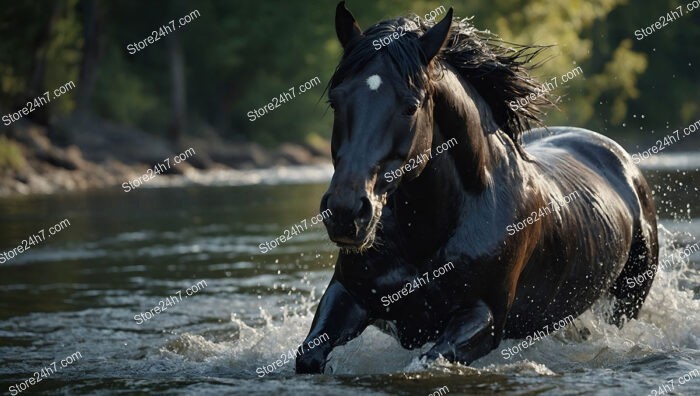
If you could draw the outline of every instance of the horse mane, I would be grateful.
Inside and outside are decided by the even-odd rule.
[[[542,125],[542,107],[553,104],[535,79],[530,75],[530,71],[539,66],[542,62],[532,63],[533,59],[549,46],[519,45],[505,42],[490,32],[477,30],[467,19],[454,18],[447,42],[431,64],[430,70],[419,59],[426,59],[416,39],[437,23],[413,14],[406,16],[379,22],[364,31],[361,37],[355,39],[346,45],[343,56],[328,84],[331,89],[348,77],[361,71],[365,64],[381,51],[386,51],[393,62],[401,78],[409,82],[409,87],[431,89],[430,78],[438,78],[442,68],[436,67],[441,61],[451,65],[463,78],[471,83],[490,108],[495,122],[511,139],[522,154],[520,142],[524,132],[531,128],[531,124]],[[377,51],[372,41],[389,36],[395,32],[405,32],[405,36],[395,40]],[[519,105],[513,106],[508,105],[513,101]]]

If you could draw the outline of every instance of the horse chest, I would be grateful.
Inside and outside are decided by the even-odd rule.
[[[391,326],[383,330],[393,336],[405,346],[411,348],[432,340],[439,332],[449,315],[450,297],[445,291],[445,285],[437,279],[428,281],[422,275],[406,277],[400,280],[391,282],[388,287],[382,288],[381,294],[372,298],[368,303],[373,317],[383,322],[391,323]]]
[[[406,320],[389,320],[379,319],[374,322],[374,326],[380,329],[381,331],[397,340],[404,348],[411,349],[419,348],[428,342],[435,341],[441,330],[441,322],[432,321],[419,326]]]

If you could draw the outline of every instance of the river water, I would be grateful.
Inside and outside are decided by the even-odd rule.
[[[60,195],[0,199],[0,253],[13,249],[43,228],[45,237],[0,266],[0,391],[10,393],[112,394],[117,392],[154,394],[425,395],[435,392],[446,394],[646,395],[665,390],[688,395],[700,395],[700,251],[695,244],[700,233],[697,154],[658,157],[646,164],[645,172],[656,189],[663,259],[673,257],[659,272],[639,318],[620,330],[608,325],[590,310],[565,328],[521,348],[518,340],[507,340],[497,349],[468,367],[442,362],[425,365],[416,359],[421,351],[405,351],[392,339],[371,327],[353,342],[332,352],[329,367],[333,375],[296,376],[293,361],[285,364],[282,355],[298,346],[309,328],[315,306],[330,278],[337,250],[328,240],[322,225],[311,225],[331,171],[327,167],[248,175],[252,185],[226,186],[241,178],[220,174],[202,182],[216,187],[175,181],[176,187],[143,188],[126,194],[120,189]],[[263,254],[258,246],[306,219],[307,228],[285,243]],[[505,360],[504,347],[519,352]],[[273,364],[275,370],[262,376],[263,367]],[[60,227],[48,230],[65,219],[71,223]],[[277,183],[291,178],[295,184]]]

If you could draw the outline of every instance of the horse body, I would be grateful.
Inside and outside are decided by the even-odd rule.
[[[432,341],[436,344],[424,355],[432,359],[440,356],[467,364],[496,348],[503,337],[524,337],[570,315],[577,316],[608,292],[616,298],[610,321],[619,325],[627,318],[635,318],[650,287],[652,278],[634,288],[626,287],[624,278],[655,268],[658,251],[654,206],[649,188],[628,154],[611,140],[593,132],[575,128],[551,128],[544,138],[542,129],[526,135],[523,147],[499,125],[499,111],[450,63],[440,59],[433,60],[443,73],[431,82],[432,91],[415,99],[422,101],[419,112],[409,103],[405,117],[395,116],[390,99],[407,95],[398,83],[387,79],[387,59],[375,57],[364,66],[360,77],[337,82],[329,95],[344,106],[336,106],[333,142],[335,173],[328,192],[322,200],[322,209],[333,206],[334,217],[326,223],[330,237],[342,247],[333,277],[319,304],[307,342],[326,332],[331,341],[297,357],[297,372],[323,372],[329,351],[359,335],[371,323],[396,337],[403,347],[413,349]],[[436,148],[453,137],[459,142],[446,153],[432,158],[398,182],[388,184],[380,175],[426,150]],[[452,12],[419,39],[428,64],[446,38]],[[349,53],[360,39],[357,24],[341,2],[337,12],[338,35]],[[515,232],[507,227],[549,207],[549,211]],[[368,75],[381,83],[370,86],[371,105],[359,96]],[[382,297],[410,288],[389,304]],[[564,204],[548,205],[576,192],[577,197]],[[440,276],[434,276],[434,270],[451,262],[451,267]],[[388,131],[378,137],[377,124]],[[405,129],[413,131],[406,139]]]
[[[545,201],[560,200],[563,195],[576,191],[577,198],[568,203],[557,206],[559,210],[541,218],[541,235],[526,267],[521,272],[515,300],[509,314],[506,329],[506,336],[523,337],[569,315],[578,316],[603,294],[608,291],[619,300],[611,321],[619,324],[622,319],[635,317],[647,291],[623,289],[624,279],[632,274],[644,272],[655,263],[658,252],[655,215],[650,189],[629,155],[613,141],[596,133],[576,128],[551,128],[555,135],[535,140],[524,147],[534,158],[530,166]]]

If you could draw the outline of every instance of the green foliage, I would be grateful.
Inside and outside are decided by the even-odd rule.
[[[186,90],[189,127],[185,134],[196,135],[200,129],[212,127],[226,138],[254,140],[271,146],[282,141],[303,141],[308,135],[330,136],[332,116],[322,95],[341,53],[334,31],[334,2],[235,1],[211,0],[171,2],[128,0],[117,2],[97,2],[101,36],[101,56],[96,87],[92,95],[92,111],[111,120],[140,127],[156,134],[165,134],[171,118],[171,80],[167,36],[132,55],[127,52],[126,45],[145,39],[152,31],[197,9],[201,16],[177,30],[183,49],[187,85]],[[453,6],[458,17],[474,16],[472,23],[481,29],[494,32],[509,42],[555,46],[549,51],[550,59],[534,72],[544,82],[580,66],[583,74],[563,84],[552,93],[559,109],[550,109],[547,124],[569,124],[616,133],[624,132],[623,122],[637,130],[642,114],[650,128],[667,125],[682,126],[698,118],[700,99],[696,94],[698,82],[695,62],[700,58],[700,47],[689,43],[700,35],[700,10],[685,15],[642,41],[636,40],[633,31],[652,24],[679,4],[676,0],[664,0],[643,6],[624,0],[457,0],[450,3],[434,0],[419,2],[404,0],[385,1],[349,0],[348,5],[363,28],[381,20],[412,12],[422,16],[441,6]],[[31,92],[38,57],[45,56],[48,61],[42,76],[44,89],[53,89],[72,79],[77,85],[82,51],[83,0],[59,0],[50,3],[37,0],[7,4],[0,20],[0,107],[14,110],[35,93]],[[245,113],[265,106],[274,97],[317,76],[323,82],[252,123]],[[52,115],[64,115],[74,107],[71,94],[51,104]],[[49,41],[39,45],[42,31],[50,25]]]
[[[610,115],[613,123],[618,124],[623,121],[627,113],[627,104],[629,100],[639,97],[640,93],[636,86],[638,77],[643,73],[647,66],[647,59],[645,55],[631,51],[632,44],[630,39],[625,39],[615,51],[612,58],[605,66],[602,73],[592,77],[589,82],[589,99],[586,103],[593,103],[597,98],[605,96],[609,98],[611,105]],[[608,76],[615,76],[613,79]]]
[[[9,170],[21,170],[25,164],[25,159],[19,146],[13,141],[4,136],[0,136],[0,168],[4,171]]]
[[[94,109],[102,116],[113,121],[131,126],[137,126],[153,132],[163,129],[166,122],[166,113],[162,110],[167,109],[167,95],[156,95],[150,80],[145,80],[138,75],[115,48],[110,48],[105,57],[101,73],[102,78],[98,80],[94,96]]]
[[[0,88],[2,92],[0,96],[0,106],[7,109],[14,109],[24,98],[18,100],[18,97],[23,96],[29,89],[34,56],[33,40],[40,34],[43,25],[48,20],[49,10],[37,2],[15,2],[3,5],[3,15],[0,21],[0,46]]]
[[[76,9],[79,0],[68,0],[62,2],[58,16],[53,24],[45,55],[47,62],[44,77],[44,88],[48,91],[52,91],[70,81],[78,83],[78,72],[82,54],[81,49],[83,45],[82,30],[82,25],[79,21],[80,17]],[[63,95],[60,100],[52,101],[51,106],[52,114],[57,115],[68,114],[74,107],[74,100],[72,95]]]
[[[0,57],[0,85],[3,94],[0,98],[0,107],[16,110],[46,91],[55,89],[70,81],[77,83],[77,74],[81,56],[82,39],[81,32],[82,27],[76,7],[79,0],[59,0],[50,3],[38,1],[16,2],[3,5],[2,10],[3,14],[0,20]],[[51,112],[56,115],[63,115],[69,113],[74,105],[71,95],[65,95],[61,100],[50,103]],[[40,68],[41,60],[45,60],[45,64]]]

